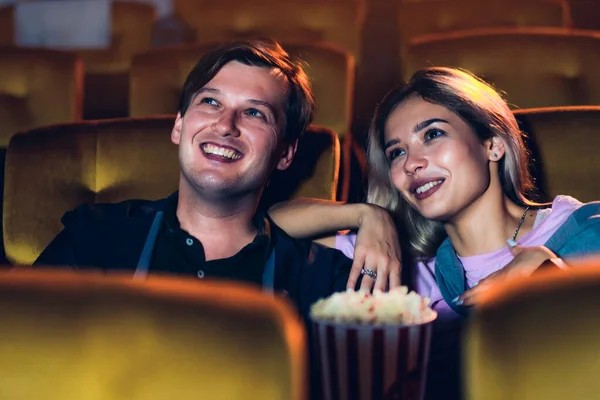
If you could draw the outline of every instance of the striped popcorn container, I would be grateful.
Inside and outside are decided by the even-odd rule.
[[[315,349],[320,371],[322,394],[323,400],[421,400],[424,396],[427,364],[430,342],[432,322],[437,316],[434,312],[430,320],[421,325],[370,325],[344,324],[313,320],[312,324],[315,337]]]

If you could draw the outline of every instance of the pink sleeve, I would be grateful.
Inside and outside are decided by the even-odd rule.
[[[343,253],[347,258],[353,259],[356,239],[356,234],[348,234],[342,235],[338,234],[335,238],[335,248]]]

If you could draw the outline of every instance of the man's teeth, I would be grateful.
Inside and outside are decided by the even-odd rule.
[[[234,160],[239,159],[241,156],[234,151],[232,150],[208,144],[203,146],[203,150],[205,153],[217,155]]]
[[[416,189],[416,193],[420,194],[429,190],[435,186],[440,184],[441,182],[442,184],[442,180],[437,180],[439,181],[433,181],[425,184]]]

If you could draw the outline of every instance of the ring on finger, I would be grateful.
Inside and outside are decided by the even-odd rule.
[[[377,276],[377,272],[369,269],[362,268],[361,273],[362,275],[366,275],[370,277],[371,278],[375,279]]]

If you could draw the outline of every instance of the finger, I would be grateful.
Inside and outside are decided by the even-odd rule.
[[[361,271],[365,261],[365,254],[359,251],[355,251],[354,258],[347,284],[347,289],[355,290],[358,280],[361,275]]]
[[[375,283],[375,279],[370,277],[366,274],[364,274],[362,280],[360,288],[362,290],[366,290],[370,291],[373,287]],[[373,271],[377,273],[377,269],[376,264],[373,264],[371,260],[366,260],[364,267],[365,270],[369,270]]]
[[[509,244],[509,249],[512,255],[516,257],[519,254],[523,251],[523,247],[522,247],[518,245],[510,246]]]
[[[374,287],[374,291],[375,290],[385,291],[387,286],[389,274],[388,264],[389,264],[387,260],[382,260],[378,266],[377,271],[377,275]]]
[[[453,300],[454,305],[462,306],[468,306],[472,305],[476,303],[477,297],[486,289],[479,285],[467,291],[457,298]]]
[[[389,277],[389,288],[391,289],[399,287],[401,284],[401,267],[402,269],[401,263],[397,262],[398,263],[392,263],[390,272]]]

